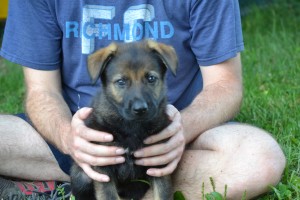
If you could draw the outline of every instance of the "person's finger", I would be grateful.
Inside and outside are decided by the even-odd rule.
[[[169,126],[164,129],[159,133],[151,136],[147,138],[144,142],[146,144],[152,144],[156,143],[165,139],[167,139],[171,137],[176,134],[176,133],[182,129],[182,127],[181,123],[177,121],[173,121]]]
[[[80,124],[74,128],[75,135],[80,137],[88,141],[99,142],[109,142],[113,141],[113,137],[112,135],[108,133],[95,130],[89,128],[84,125],[82,125]]]
[[[134,156],[137,158],[147,157],[160,155],[165,154],[171,151],[175,148],[177,147],[177,145],[173,143],[160,143],[162,144],[151,145],[153,146],[146,147],[135,152],[134,151]]]
[[[80,114],[78,115],[80,119],[84,120],[88,118],[88,116],[92,113],[93,109],[89,107],[83,107],[85,108],[81,108],[78,113]]]
[[[82,124],[84,120],[88,118],[88,117],[92,112],[93,109],[91,108],[86,107],[82,108],[75,113],[73,117],[76,121],[77,122],[81,122]]]
[[[176,114],[180,112],[173,106],[174,105],[168,104],[166,107],[166,114],[170,117],[168,118],[173,119]]]
[[[180,160],[180,158],[174,160],[165,167],[163,168],[150,168],[147,170],[147,174],[150,176],[159,177],[167,175],[171,175],[169,174],[173,173],[177,166]]]
[[[83,108],[78,111],[77,111],[73,117],[72,121],[72,125],[73,133],[77,136],[81,137],[88,141],[103,142],[110,142],[113,140],[113,136],[110,133],[98,131],[87,127],[86,126],[84,122],[85,119],[89,116],[92,111],[92,109],[90,108]]]
[[[81,164],[79,165],[87,175],[88,176],[92,179],[100,182],[109,182],[110,180],[109,176],[105,175],[106,174],[101,174],[95,171],[87,164]]]
[[[185,141],[183,136],[180,134],[176,134],[178,135],[177,137],[175,136],[173,137],[165,143],[161,143],[149,146],[134,152],[134,156],[137,158],[155,156],[165,154],[180,146],[183,146]]]
[[[88,154],[78,151],[76,151],[73,156],[77,163],[85,163],[92,166],[103,166],[119,164],[125,162],[125,158],[120,156],[112,157],[98,157],[92,156]]]
[[[181,117],[180,112],[173,106],[168,104],[166,112],[168,114],[171,121],[171,124],[164,129],[159,133],[151,136],[147,138],[146,139],[144,142],[146,144],[151,144],[156,143],[163,140],[171,137],[179,131],[183,129],[181,121]]]
[[[100,157],[102,156],[107,157],[121,155],[125,153],[125,151],[123,148],[119,147],[112,146],[108,146],[92,143],[89,142],[83,139],[78,137],[79,138],[74,139],[74,148],[76,151],[80,151],[87,154],[94,156]]]
[[[164,165],[169,163],[176,159],[177,157],[181,157],[182,152],[181,148],[176,149],[166,154],[158,156],[153,157],[149,157],[141,159],[136,160],[135,163],[135,164],[139,165],[148,166],[155,166]]]

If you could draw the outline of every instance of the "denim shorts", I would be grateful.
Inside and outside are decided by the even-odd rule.
[[[71,165],[73,161],[69,155],[64,154],[57,149],[56,147],[51,144],[47,142],[48,145],[57,161],[60,167],[65,173],[69,175],[70,173],[70,171]],[[16,114],[15,116],[19,117],[24,120],[32,126],[32,125],[29,119],[24,113],[19,113],[21,114]]]

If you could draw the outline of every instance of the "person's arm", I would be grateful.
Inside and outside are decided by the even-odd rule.
[[[92,110],[88,108],[81,108],[73,117],[66,103],[63,98],[61,88],[61,79],[60,70],[46,71],[32,69],[24,67],[24,73],[27,90],[25,107],[30,119],[35,127],[45,140],[53,144],[61,151],[66,154],[69,154],[86,173],[89,177],[99,181],[108,181],[109,177],[105,175],[97,173],[91,169],[91,165],[99,166],[115,164],[122,162],[125,159],[117,155],[123,154],[123,150],[116,147],[110,147],[94,144],[89,141],[102,142],[107,142],[113,140],[113,138],[110,134],[93,130],[86,127],[84,121]]]
[[[242,82],[240,54],[239,53],[236,57],[216,65],[204,67],[200,67],[202,72],[204,89],[199,93],[191,104],[179,113],[174,107],[169,107],[169,114],[173,122],[168,127],[158,134],[147,138],[146,143],[148,144],[152,144],[167,138],[171,138],[166,143],[150,146],[136,152],[135,156],[139,158],[137,164],[147,166],[154,166],[168,164],[163,168],[151,168],[147,173],[153,176],[161,176],[172,173],[175,170],[183,152],[183,141],[187,144],[191,142],[203,133],[204,131],[214,127],[231,119],[238,113],[241,104],[243,91]],[[185,140],[181,140],[184,135]]]
[[[60,70],[46,71],[39,70],[35,70],[30,68],[25,67],[23,68],[27,92],[26,95],[25,108],[28,115],[33,124],[45,140],[53,144],[59,149],[66,154],[71,153],[67,145],[63,143],[68,134],[71,130],[71,124],[72,116],[70,111],[67,105],[62,96],[61,85],[61,79]]]
[[[181,111],[181,115],[185,134],[186,141],[188,144],[206,130],[232,119],[239,112],[242,100],[243,93],[241,64],[240,55],[238,54],[237,56],[222,63],[216,65],[204,67],[200,67],[203,78],[203,89],[199,95],[194,100],[190,106]]]

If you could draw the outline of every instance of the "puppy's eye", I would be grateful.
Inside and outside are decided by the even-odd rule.
[[[152,75],[148,75],[147,77],[147,81],[150,83],[155,83],[156,82],[158,78],[157,77]]]
[[[121,87],[125,86],[127,81],[125,80],[127,79],[121,78],[123,79],[119,79],[115,81],[115,84]]]

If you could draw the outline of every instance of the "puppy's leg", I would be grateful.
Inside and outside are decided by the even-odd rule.
[[[153,177],[152,182],[153,189],[154,193],[154,200],[172,200],[172,186],[171,177],[169,176],[165,176],[161,177]]]
[[[117,192],[116,186],[114,182],[112,181],[104,183],[94,181],[94,187],[96,198],[98,200],[121,200]]]
[[[78,165],[74,164],[71,169],[71,180],[72,194],[75,196],[76,200],[96,200],[95,198],[95,194],[93,184],[92,178],[91,180]]]

